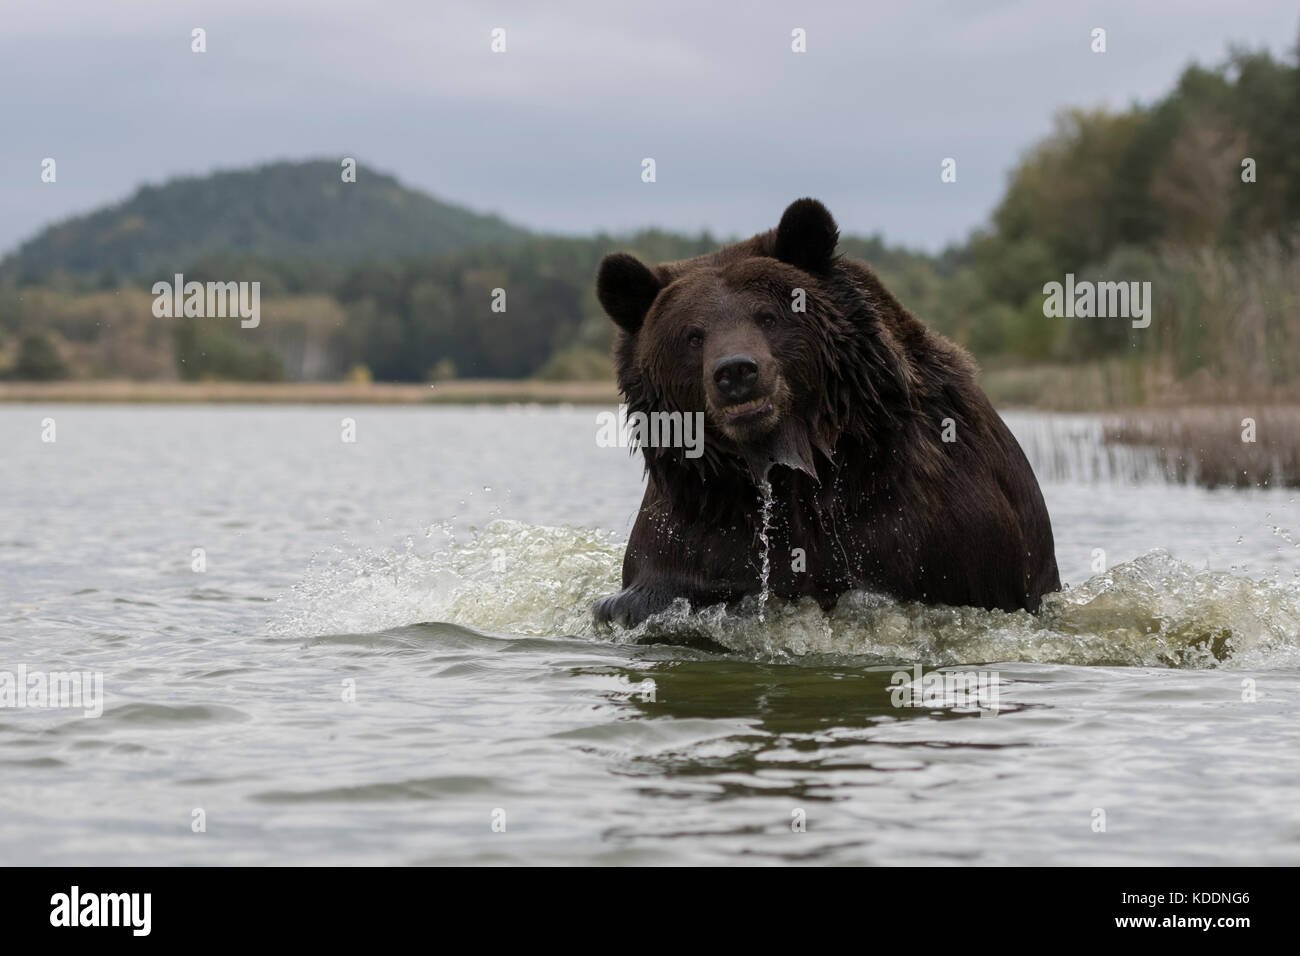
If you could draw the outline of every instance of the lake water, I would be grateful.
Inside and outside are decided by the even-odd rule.
[[[1165,483],[1139,452],[1102,450],[1095,418],[1007,415],[1042,478],[1066,589],[1038,615],[903,606],[869,595],[848,595],[833,613],[770,603],[763,614],[705,612],[695,621],[725,652],[637,642],[648,634],[594,634],[588,606],[617,587],[622,547],[641,496],[640,464],[624,450],[596,447],[596,409],[0,406],[0,671],[16,677],[75,671],[101,675],[103,707],[0,707],[0,864],[810,863],[1163,864],[1300,862],[1300,516],[1295,490],[1213,491]],[[981,677],[982,696],[919,697],[920,707],[896,707],[892,698],[919,663],[922,693],[931,670]],[[355,442],[342,441],[344,417],[355,420]]]

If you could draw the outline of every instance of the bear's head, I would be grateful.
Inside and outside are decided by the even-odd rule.
[[[619,383],[631,411],[705,413],[705,456],[715,468],[739,457],[760,481],[774,462],[817,476],[812,450],[819,449],[829,460],[848,410],[844,378],[881,380],[898,374],[897,363],[875,361],[859,353],[879,338],[869,301],[842,268],[835,252],[839,231],[829,211],[817,200],[801,199],[788,206],[776,229],[695,259],[650,268],[623,252],[604,257],[597,278],[597,299],[621,331],[616,356]],[[645,449],[650,464],[666,453]]]

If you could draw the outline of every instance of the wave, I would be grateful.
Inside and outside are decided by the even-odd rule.
[[[918,605],[864,592],[847,593],[828,614],[811,601],[766,600],[751,598],[732,610],[720,606],[690,612],[684,601],[632,629],[596,630],[589,609],[596,599],[619,589],[623,543],[600,531],[570,527],[543,527],[500,519],[461,542],[447,528],[433,529],[446,540],[430,553],[421,554],[409,540],[405,552],[367,552],[315,567],[289,598],[271,629],[274,636],[303,638],[380,632],[423,622],[448,623],[480,632],[536,637],[570,636],[623,643],[702,642],[740,654],[771,659],[832,656],[893,662],[925,662],[936,666],[1017,661],[1060,664],[1200,668],[1274,668],[1300,665],[1300,586],[1195,568],[1158,549],[1047,598],[1039,614]]]

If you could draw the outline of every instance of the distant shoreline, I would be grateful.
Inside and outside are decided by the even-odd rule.
[[[44,381],[0,381],[0,404],[285,404],[332,405],[510,405],[514,404],[612,406],[622,401],[613,380],[575,381],[468,379],[429,383],[286,382],[77,380]],[[1209,379],[1179,383],[1143,380],[1142,375],[1122,374],[1121,366],[1097,363],[1079,366],[1031,365],[984,370],[979,381],[995,408],[1102,414],[1165,414],[1197,408],[1244,408],[1245,413],[1266,407],[1300,408],[1300,392],[1294,387],[1265,389],[1256,394]]]
[[[292,382],[263,383],[226,381],[200,382],[171,382],[93,381],[0,382],[0,403],[220,404],[374,404],[397,405],[432,404],[535,404],[611,405],[619,402],[617,387],[613,382],[557,382],[522,380],[456,380],[432,384]]]

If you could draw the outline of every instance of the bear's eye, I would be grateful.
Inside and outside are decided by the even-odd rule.
[[[704,339],[703,333],[697,330],[691,332],[688,337],[688,344],[693,348],[699,348],[703,345]]]
[[[772,312],[765,311],[757,314],[755,318],[756,323],[762,328],[767,329],[774,328],[778,323],[778,317]]]

